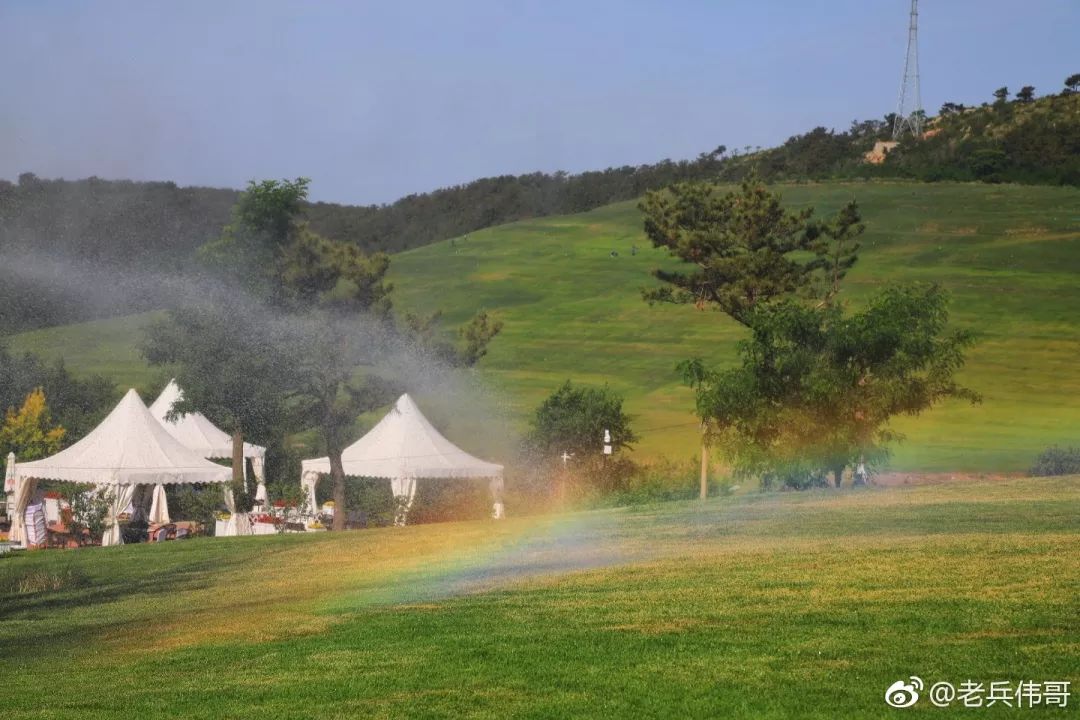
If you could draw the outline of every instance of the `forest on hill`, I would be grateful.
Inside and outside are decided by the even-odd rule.
[[[163,287],[195,272],[194,250],[221,233],[239,193],[235,190],[179,186],[170,182],[111,181],[94,178],[74,181],[42,179],[25,172],[16,183],[0,181],[0,326],[0,335],[24,330],[161,308],[170,301]],[[366,252],[397,252],[519,219],[585,211],[680,181],[716,176],[721,160],[707,157],[692,161],[665,161],[647,166],[615,168],[575,175],[538,173],[481,179],[467,184],[408,196],[386,206],[350,206],[327,203],[306,203],[305,216],[313,230],[330,239],[353,243]],[[107,302],[79,302],[88,284],[108,294]],[[117,281],[124,287],[105,287]]]
[[[569,174],[562,172],[499,176],[405,197],[386,205],[352,206],[327,203],[307,203],[306,216],[313,230],[330,239],[353,243],[364,251],[398,252],[517,220],[587,211],[684,180],[738,181],[752,171],[769,181],[883,178],[1080,185],[1080,74],[1067,77],[1064,91],[1039,98],[1028,86],[1011,96],[1007,88],[997,89],[992,101],[973,108],[946,102],[937,116],[928,120],[926,138],[904,140],[878,164],[868,164],[863,157],[880,141],[890,139],[893,116],[854,122],[845,132],[818,127],[771,149],[730,149],[723,144],[692,159]],[[171,295],[162,288],[194,273],[194,250],[221,233],[239,190],[178,186],[174,183],[101,180],[48,180],[24,172],[16,183],[0,180],[0,334],[168,307]],[[100,302],[85,302],[87,285],[102,291]]]

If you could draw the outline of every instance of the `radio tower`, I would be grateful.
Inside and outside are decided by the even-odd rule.
[[[892,135],[894,140],[899,140],[907,129],[915,138],[921,137],[923,126],[923,113],[921,101],[918,56],[917,25],[918,12],[917,8],[918,0],[911,0],[910,22],[907,52],[904,71]]]

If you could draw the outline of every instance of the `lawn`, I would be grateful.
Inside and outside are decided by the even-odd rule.
[[[952,292],[954,323],[982,333],[961,379],[985,396],[980,407],[953,402],[920,418],[897,422],[909,439],[897,448],[891,465],[898,471],[1022,472],[1046,445],[1080,443],[1080,365],[1076,361],[1080,330],[1080,189],[952,184],[854,183],[780,186],[786,201],[793,206],[811,205],[828,214],[853,197],[859,201],[867,226],[859,265],[851,272],[845,297],[856,305],[884,283],[918,281],[941,283]],[[683,307],[649,307],[640,300],[640,288],[651,283],[650,269],[669,261],[646,243],[634,203],[621,203],[578,215],[518,222],[395,255],[391,271],[398,309],[426,312],[443,309],[448,324],[458,323],[483,307],[504,320],[506,327],[479,368],[516,428],[522,429],[531,410],[564,380],[611,385],[625,395],[639,435],[638,457],[689,458],[698,442],[690,392],[679,384],[673,368],[678,361],[698,355],[718,364],[730,362],[741,331],[720,314]],[[104,372],[125,385],[149,386],[156,375],[141,364],[134,348],[147,315],[16,335],[12,346],[66,359],[73,369]],[[476,451],[507,453],[509,448],[472,447]]]
[[[738,496],[638,508],[304,536],[210,539],[76,551],[44,551],[0,559],[0,673],[6,718],[211,717],[353,718],[444,717],[894,717],[883,699],[886,686],[914,674],[928,681],[1080,681],[1080,519],[1080,479],[1073,477]],[[1018,712],[999,706],[965,711],[980,717],[1006,717]],[[1066,711],[1032,710],[1039,717],[1075,715],[1076,691]],[[940,713],[923,699],[911,713]]]

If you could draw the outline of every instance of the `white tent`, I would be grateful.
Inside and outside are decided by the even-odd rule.
[[[206,459],[227,459],[232,457],[232,437],[217,427],[199,412],[187,413],[172,421],[167,418],[174,404],[183,398],[183,392],[174,379],[170,381],[160,395],[149,408],[152,415],[160,421],[168,432],[183,445]],[[266,503],[267,497],[264,474],[265,448],[247,443],[243,444],[244,457],[251,460],[253,472],[257,481],[256,500]],[[246,462],[244,470],[246,476]]]
[[[491,478],[495,517],[501,517],[503,513],[501,498],[503,466],[481,460],[463,451],[443,436],[424,416],[409,395],[403,394],[380,422],[359,440],[344,450],[342,459],[346,476],[389,478],[394,496],[402,499],[402,511],[395,521],[404,525],[404,517],[415,495],[417,479],[464,478]],[[315,507],[315,487],[320,474],[330,473],[329,459],[324,457],[302,461],[302,485],[307,493],[311,508]]]
[[[133,388],[100,424],[79,442],[49,458],[15,465],[13,475],[15,487],[11,539],[25,542],[24,513],[39,479],[44,479],[93,484],[108,488],[112,495],[108,529],[103,540],[104,545],[122,544],[118,516],[128,507],[139,485],[152,486],[177,483],[228,483],[231,479],[231,470],[202,458],[173,438],[149,411]],[[235,508],[230,487],[225,485],[225,502],[230,509]]]

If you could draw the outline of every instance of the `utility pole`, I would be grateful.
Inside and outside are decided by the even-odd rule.
[[[923,110],[921,100],[919,63],[918,58],[918,0],[911,0],[907,54],[892,135],[893,140],[899,141],[906,130],[911,132],[914,138],[921,138],[923,130]]]

